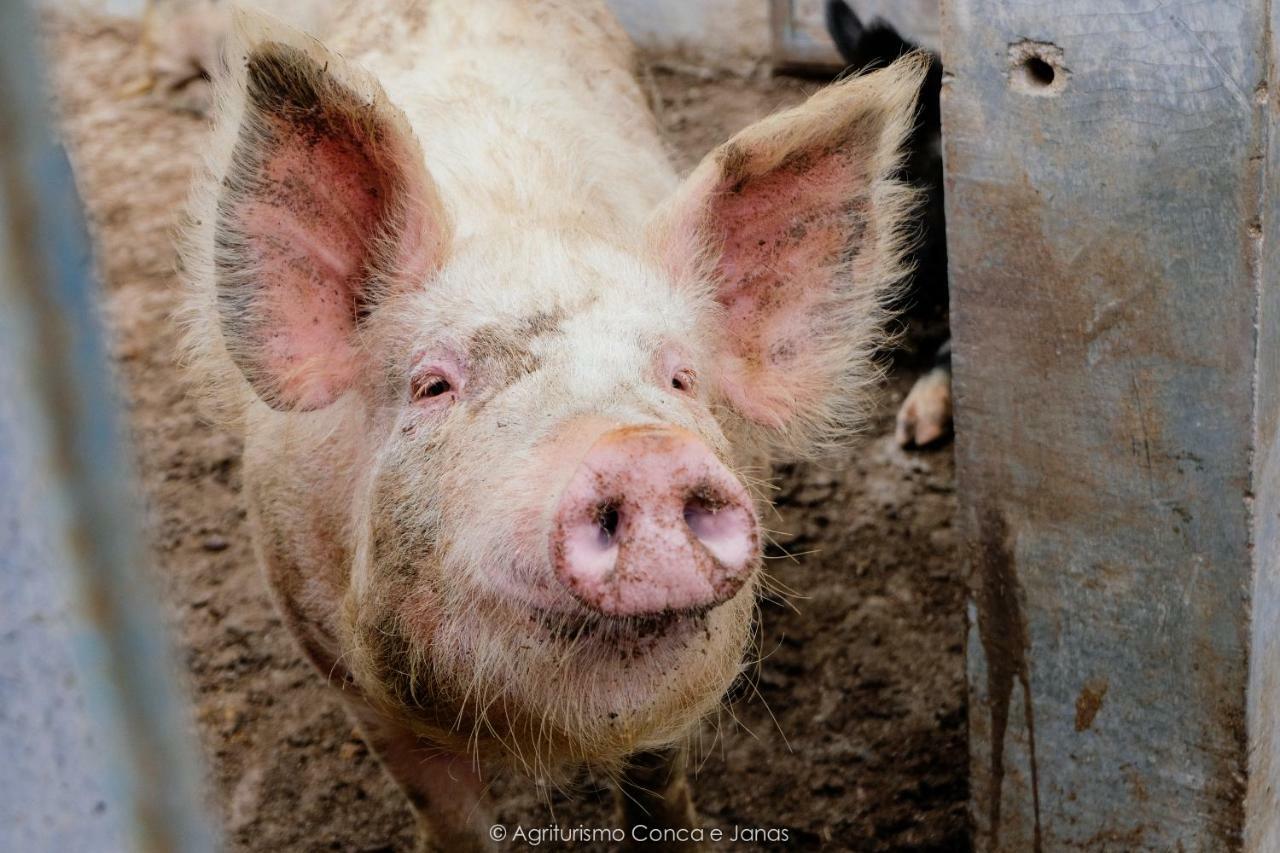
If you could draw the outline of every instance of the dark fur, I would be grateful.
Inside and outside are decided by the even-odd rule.
[[[929,53],[930,63],[920,94],[917,120],[905,146],[906,155],[901,174],[903,180],[922,191],[923,198],[918,221],[921,236],[909,259],[915,270],[910,288],[902,293],[900,308],[906,310],[914,326],[913,337],[929,344],[925,349],[932,350],[948,337],[947,324],[948,297],[940,102],[943,68],[939,57]],[[846,73],[860,73],[889,65],[900,56],[920,50],[885,22],[877,19],[865,24],[844,0],[828,0],[826,7],[827,27],[847,66]]]

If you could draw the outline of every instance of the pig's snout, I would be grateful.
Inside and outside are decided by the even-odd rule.
[[[751,574],[759,555],[759,530],[751,500],[743,485],[696,436],[686,430],[668,427],[628,427],[607,432],[591,447],[560,498],[554,517],[551,546],[555,574],[581,604],[608,616],[648,616],[713,607],[733,597]]]

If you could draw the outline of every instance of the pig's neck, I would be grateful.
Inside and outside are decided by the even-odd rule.
[[[633,73],[635,59],[632,46],[608,12],[596,0],[438,0],[413,4],[398,0],[361,2],[359,15],[347,16],[330,40],[379,79],[393,103],[404,110],[425,151],[427,164],[464,238],[498,228],[531,225],[588,234],[625,245],[638,234],[652,209],[674,188],[676,176],[659,139],[654,119]]]

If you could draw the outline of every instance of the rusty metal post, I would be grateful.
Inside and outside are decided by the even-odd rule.
[[[212,851],[213,837],[197,797],[193,727],[184,726],[168,648],[155,603],[138,574],[144,562],[130,469],[125,461],[113,380],[97,318],[97,296],[81,209],[68,164],[51,131],[33,15],[22,1],[0,1],[0,330],[0,395],[1,570],[0,635],[8,662],[0,679],[0,741],[6,749],[0,781],[4,815],[0,847],[16,850]]]
[[[1277,756],[1280,700],[1280,271],[1277,178],[1276,50],[1272,37],[1280,5],[1266,0],[1220,3],[1083,0],[1067,4],[980,0],[944,0],[943,107],[961,522],[972,546],[969,660],[972,811],[978,851],[1089,850],[1161,851],[1280,850]]]

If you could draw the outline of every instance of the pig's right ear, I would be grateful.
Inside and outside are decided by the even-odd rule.
[[[755,123],[709,154],[649,223],[651,244],[672,279],[704,296],[719,357],[711,372],[718,395],[771,448],[803,454],[827,445],[858,424],[876,376],[873,355],[885,325],[885,308],[904,272],[903,259],[912,193],[896,179],[902,144],[914,118],[916,96],[928,65],[924,57],[912,54],[885,69],[829,86],[800,106]]]
[[[366,365],[358,337],[362,321],[389,290],[422,285],[442,264],[450,242],[450,226],[420,149],[402,113],[390,104],[378,84],[311,40],[292,33],[265,33],[262,23],[243,17],[229,52],[229,81],[222,81],[220,111],[233,137],[228,161],[218,171],[213,267],[218,318],[228,353],[259,397],[275,409],[312,410],[328,405],[354,384]]]

